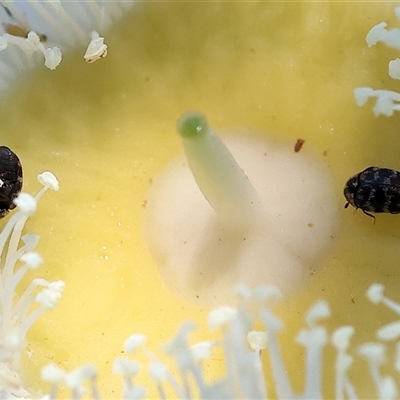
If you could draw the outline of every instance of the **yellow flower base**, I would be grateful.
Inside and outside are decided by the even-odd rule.
[[[133,332],[148,335],[148,347],[158,352],[159,345],[173,336],[182,320],[192,319],[200,325],[192,341],[210,339],[205,322],[207,309],[186,304],[164,286],[142,238],[141,219],[151,181],[170,160],[183,151],[174,127],[177,118],[190,108],[202,111],[217,130],[246,127],[285,138],[294,144],[300,138],[323,155],[334,176],[339,204],[346,204],[341,191],[348,178],[371,165],[400,169],[399,116],[374,118],[369,102],[362,110],[356,106],[352,91],[358,85],[399,90],[399,85],[387,76],[387,62],[400,54],[379,44],[368,50],[364,37],[374,24],[384,21],[395,26],[393,4],[360,2],[164,3],[139,3],[104,37],[109,48],[108,57],[90,65],[83,61],[84,48],[66,56],[55,72],[41,67],[21,81],[2,102],[0,113],[2,143],[18,153],[24,167],[24,191],[35,193],[39,188],[35,175],[48,169],[58,177],[61,187],[58,193],[49,193],[41,200],[37,214],[27,223],[27,231],[41,235],[38,249],[46,264],[34,274],[50,280],[63,279],[67,287],[56,310],[45,314],[30,332],[26,358],[23,363],[26,381],[36,389],[48,390],[47,385],[38,385],[39,367],[51,361],[69,370],[89,361],[97,365],[100,374],[99,385],[104,398],[121,398],[121,377],[111,374],[112,359],[121,353],[124,340]],[[278,313],[286,320],[287,331],[282,337],[282,345],[296,391],[303,388],[302,350],[292,339],[302,324],[303,311],[318,298],[323,297],[332,305],[333,316],[328,323],[332,329],[344,324],[356,326],[356,341],[374,340],[374,332],[380,323],[390,320],[392,314],[370,304],[364,297],[365,289],[374,281],[386,284],[388,296],[396,297],[400,283],[399,216],[379,215],[374,226],[372,219],[350,208],[341,211],[342,225],[334,252],[327,260],[321,273],[315,275],[306,290],[279,306]],[[357,368],[353,375],[361,398],[371,393],[370,379],[366,382],[363,368]],[[224,373],[218,354],[209,366],[210,379]],[[139,379],[150,387],[149,399],[157,393],[144,372]],[[326,397],[333,397],[332,386],[328,380]],[[327,362],[327,371],[332,372],[332,352]],[[137,358],[146,363],[146,357],[140,352]]]

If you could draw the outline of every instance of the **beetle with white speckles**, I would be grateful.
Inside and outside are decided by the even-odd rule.
[[[368,167],[363,171],[349,179],[344,188],[344,195],[347,201],[345,208],[350,204],[357,209],[359,208],[367,215],[375,219],[375,217],[369,213],[388,213],[395,214],[400,213],[400,172],[395,170],[385,168],[373,167]]]
[[[8,212],[16,207],[14,200],[17,197],[21,190],[23,177],[22,166],[17,155],[6,146],[0,146],[0,218],[2,218],[9,213]]]

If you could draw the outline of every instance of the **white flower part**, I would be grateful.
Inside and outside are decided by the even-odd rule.
[[[99,36],[99,34],[95,31],[94,30],[91,34],[91,40],[84,56],[84,60],[88,63],[91,63],[98,60],[98,59],[106,57],[107,53],[107,46],[104,42],[104,38]]]
[[[211,355],[211,350],[214,345],[215,345],[215,341],[203,341],[205,342],[200,342],[190,347],[192,354],[196,360],[202,360],[210,357]]]
[[[348,349],[351,337],[353,336],[355,331],[354,327],[350,326],[344,326],[340,328],[339,328],[333,332],[331,341],[334,347],[338,350],[344,351]]]
[[[23,214],[28,215],[32,215],[36,212],[37,205],[36,201],[30,194],[22,192],[18,194],[18,195],[13,201]]]
[[[400,93],[392,91],[386,90],[373,90],[372,88],[364,87],[359,88],[355,88],[353,92],[356,99],[357,105],[361,106],[365,105],[366,101],[371,97],[376,97],[376,103],[373,109],[375,116],[384,115],[389,117],[393,115],[395,111],[400,111]]]
[[[152,379],[156,381],[157,382],[166,381],[169,375],[169,371],[168,367],[164,364],[158,361],[151,363],[149,367],[149,373]]]
[[[63,382],[66,376],[66,373],[54,363],[52,363],[45,366],[41,369],[41,376],[42,380],[46,381],[46,382],[58,384]]]
[[[73,389],[83,389],[81,387],[84,381],[90,379],[97,377],[97,372],[95,367],[91,364],[87,364],[77,368],[73,371],[67,374],[65,378],[65,382],[67,386]]]
[[[385,29],[387,25],[384,21],[380,23],[371,28],[366,37],[366,42],[369,48],[370,47],[371,47],[380,41],[382,41],[388,31]]]
[[[5,36],[3,35],[1,36],[0,37],[0,51],[1,51],[7,48],[8,44],[8,42]]]
[[[33,252],[28,252],[24,254],[20,257],[20,260],[25,263],[28,267],[33,269],[37,268],[43,264],[43,258],[36,252],[31,251]]]
[[[211,311],[208,315],[207,321],[210,329],[214,330],[218,328],[223,325],[227,324],[233,320],[237,315],[238,311],[236,308],[228,306],[221,306]]]
[[[387,24],[385,22],[381,22],[373,27],[366,36],[366,40],[368,47],[371,47],[379,42],[383,42],[388,46],[395,49],[400,49],[400,28],[395,28],[388,30],[386,28]]]
[[[33,249],[34,248],[36,247],[39,241],[40,237],[39,235],[33,234],[25,234],[25,235],[21,237],[22,242],[27,246],[28,246]]]
[[[382,364],[385,360],[385,347],[383,344],[379,343],[367,343],[360,345],[358,348],[358,354],[363,356],[368,359],[372,362],[378,364]]]
[[[367,289],[366,294],[367,298],[374,304],[377,304],[381,302],[384,298],[384,285],[380,284],[373,284]]]
[[[397,387],[395,382],[392,377],[388,376],[386,376],[381,380],[379,388],[380,396],[381,399],[389,400],[398,398],[397,397]]]
[[[65,288],[65,282],[61,280],[57,280],[59,281],[55,281],[48,284],[48,286],[52,291],[62,293]]]
[[[15,45],[19,47],[24,51],[27,56],[30,56],[37,51],[42,52],[46,57],[46,51],[43,45],[40,41],[40,39],[37,33],[33,31],[30,31],[26,38],[21,37],[8,34],[4,34],[3,37],[7,42],[7,44],[11,44]]]
[[[36,286],[43,286],[48,287],[50,283],[50,282],[42,278],[34,278],[32,281],[32,283]]]
[[[384,115],[389,117],[393,115],[395,111],[400,111],[400,106],[397,102],[399,101],[399,94],[395,92],[383,90],[375,90],[377,100],[375,105],[373,109],[375,116]]]
[[[35,31],[30,31],[27,36],[26,40],[32,48],[33,51],[35,51],[39,48],[40,44],[40,39],[38,35]]]
[[[246,285],[242,284],[239,284],[234,287],[234,292],[239,295],[240,298],[245,301],[249,301],[252,297],[253,293],[251,289],[249,289]]]
[[[129,376],[133,377],[134,376],[138,373],[140,369],[140,365],[138,362],[129,360],[125,358],[121,357],[118,357],[114,359],[112,370],[114,373],[118,373]]]
[[[267,340],[267,333],[264,331],[249,331],[247,334],[247,340],[250,346],[254,351],[258,351],[262,350],[266,348],[268,343]]]
[[[51,70],[54,70],[60,63],[62,59],[62,55],[61,51],[58,47],[55,47],[51,48],[47,48],[44,53],[45,61],[45,66]]]
[[[315,325],[316,322],[320,319],[324,319],[330,317],[331,313],[329,305],[326,300],[318,300],[314,305],[309,308],[305,315],[304,319],[307,325],[311,327]]]
[[[139,334],[135,334],[133,335],[132,335],[125,341],[124,346],[124,351],[133,354],[136,350],[137,347],[143,345],[146,341],[147,339],[145,335]]]
[[[282,292],[276,287],[271,285],[260,285],[255,288],[253,292],[256,299],[261,301],[268,300],[279,300],[283,298]]]
[[[327,343],[327,336],[326,329],[324,328],[320,328],[316,327],[311,329],[312,330],[304,329],[301,330],[296,338],[296,342],[306,347],[309,346],[317,347],[315,346],[321,346]]]
[[[261,312],[263,318],[265,322],[265,325],[270,331],[277,332],[283,329],[284,325],[282,321],[277,317],[269,310],[264,308]]]
[[[399,80],[400,78],[400,59],[398,58],[394,59],[396,60],[391,60],[388,65],[388,73],[391,78]]]
[[[54,309],[56,306],[58,301],[61,297],[61,292],[63,291],[64,287],[65,286],[63,281],[57,281],[54,285],[50,284],[49,285],[48,287],[37,294],[35,300],[40,303],[43,307],[50,309]]]
[[[14,331],[12,331],[5,337],[4,342],[4,347],[9,350],[14,351],[15,351],[21,348],[21,345],[24,339],[18,332]]]
[[[339,353],[337,358],[336,365],[337,370],[343,373],[347,372],[349,370],[353,363],[353,357],[350,356],[350,355],[343,353]]]
[[[57,179],[54,174],[48,171],[45,171],[37,176],[38,181],[44,186],[50,188],[51,190],[58,191],[59,189],[59,183]]]
[[[395,340],[396,339],[400,338],[400,321],[397,321],[390,323],[378,329],[376,333],[378,339],[385,341]]]
[[[124,397],[125,399],[134,400],[139,400],[145,398],[146,394],[146,389],[142,387],[136,386],[132,386],[127,388],[124,390]]]
[[[356,104],[361,107],[365,105],[369,98],[374,96],[375,91],[372,88],[368,87],[361,87],[359,88],[355,88],[353,91],[354,96],[356,100]]]

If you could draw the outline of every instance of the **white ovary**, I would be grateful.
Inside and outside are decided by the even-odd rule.
[[[252,223],[245,227],[228,226],[215,212],[198,187],[184,156],[174,160],[155,180],[148,197],[144,221],[145,238],[151,252],[157,263],[162,279],[175,293],[192,303],[203,304],[219,304],[233,302],[232,288],[240,282],[250,287],[262,284],[270,284],[279,287],[285,295],[293,293],[305,285],[309,278],[321,265],[333,243],[339,220],[337,202],[331,175],[321,157],[306,149],[296,154],[293,147],[264,140],[231,137],[222,139],[248,177],[259,197],[258,215]]]

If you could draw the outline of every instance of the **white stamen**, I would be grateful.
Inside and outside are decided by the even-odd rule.
[[[399,80],[400,78],[400,59],[398,58],[394,59],[396,60],[392,60],[389,62],[388,69],[388,73],[391,78]]]
[[[61,294],[64,289],[65,285],[63,281],[58,281],[53,285],[50,284],[48,288],[43,290],[37,294],[35,299],[38,302],[44,307],[48,309],[53,309],[55,308],[57,304],[59,299],[61,298]]]
[[[104,42],[104,38],[99,36],[99,34],[95,31],[94,30],[91,34],[91,40],[85,53],[84,58],[87,63],[91,63],[96,61],[107,56],[107,46]]]
[[[196,344],[191,346],[190,349],[194,358],[197,360],[203,360],[210,357],[211,355],[212,348],[215,344],[215,342],[213,341],[203,341],[205,342],[200,342]]]
[[[61,51],[58,47],[55,47],[51,48],[47,48],[44,53],[45,61],[45,66],[51,70],[53,70],[60,64],[62,59],[62,55]]]
[[[211,311],[208,315],[207,321],[210,329],[213,330],[217,329],[217,328],[230,322],[237,316],[237,309],[227,306],[221,306]]]
[[[119,357],[114,360],[112,370],[115,374],[116,373],[122,374],[131,377],[135,376],[139,371],[140,367],[139,363],[127,359],[122,357]]]
[[[33,269],[37,268],[43,264],[43,259],[38,253],[34,252],[28,252],[26,253],[20,257],[20,260],[25,263],[26,263],[26,265]]]
[[[311,327],[315,325],[316,322],[320,319],[324,319],[330,317],[331,314],[329,304],[324,300],[319,300],[308,310],[305,316],[305,321],[307,325]]]
[[[265,331],[249,331],[247,334],[247,340],[251,348],[255,351],[259,351],[265,349],[267,346],[268,341],[267,339],[267,335]]]
[[[48,171],[45,171],[37,176],[38,181],[44,186],[47,187],[52,190],[57,191],[59,190],[59,183],[57,179],[54,174]]]
[[[383,363],[385,360],[385,347],[383,344],[379,343],[366,343],[364,344],[359,346],[358,349],[358,353],[363,356],[370,360],[379,365]]]
[[[34,214],[37,206],[36,201],[30,194],[21,192],[14,200],[14,202],[23,214],[30,216]]]
[[[371,302],[375,304],[381,303],[384,297],[383,293],[384,291],[384,286],[381,284],[372,284],[367,290],[366,295]]]
[[[63,382],[66,376],[66,373],[54,363],[46,365],[42,368],[41,372],[41,376],[44,381],[58,384]]]
[[[84,389],[82,385],[85,380],[89,380],[93,379],[97,377],[97,372],[94,366],[90,364],[86,364],[78,368],[71,372],[66,375],[65,380],[66,385],[82,394],[84,393]]]
[[[391,323],[390,323],[378,329],[376,334],[379,339],[385,341],[394,340],[400,338],[400,321],[396,321]]]
[[[169,371],[168,367],[164,364],[160,362],[156,361],[156,362],[151,363],[149,367],[149,373],[153,380],[157,382],[164,381],[168,379],[169,375]]]
[[[133,335],[132,335],[125,341],[124,348],[125,352],[131,353],[135,353],[137,347],[143,345],[146,341],[147,339],[145,335],[137,334]]]
[[[353,336],[355,331],[353,326],[343,326],[335,331],[332,335],[332,344],[339,350],[343,351],[347,350],[350,342],[351,337]]]

